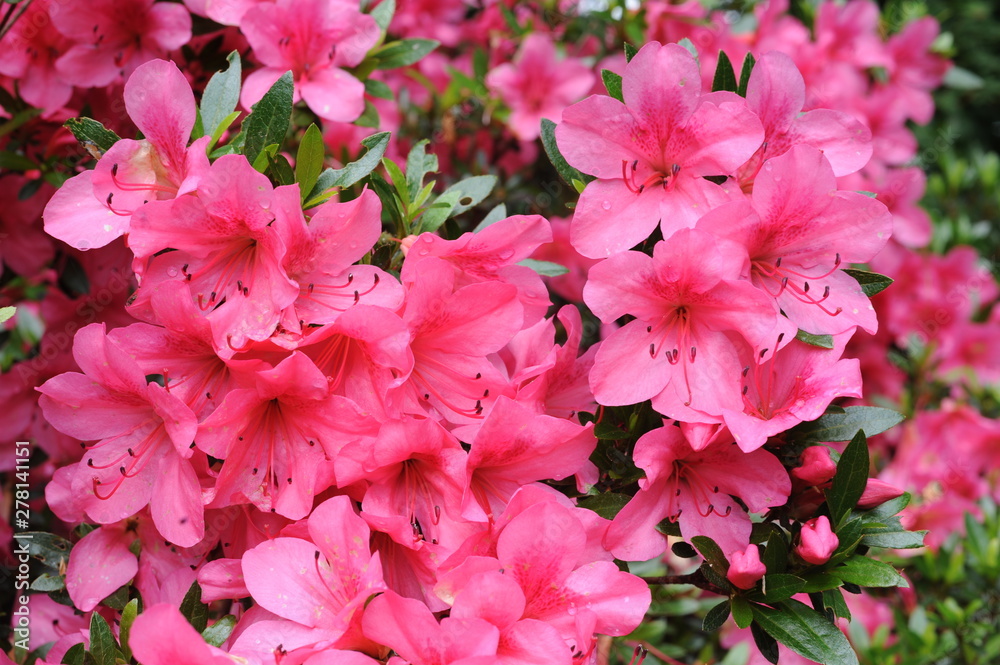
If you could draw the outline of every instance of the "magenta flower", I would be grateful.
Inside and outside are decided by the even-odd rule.
[[[741,410],[739,346],[744,345],[755,351],[784,335],[785,342],[795,336],[795,329],[779,314],[772,300],[750,284],[738,279],[746,263],[745,249],[733,243],[718,240],[701,230],[684,229],[654,247],[652,257],[635,251],[618,254],[593,267],[584,293],[586,302],[602,321],[609,323],[627,314],[637,318],[611,334],[602,344],[596,356],[590,380],[597,402],[607,405],[635,404],[651,398],[655,409],[668,416],[688,407],[703,414],[720,415],[725,408]]]
[[[745,551],[733,551],[728,557],[730,564],[726,577],[733,585],[741,589],[752,589],[766,572],[766,567],[761,561],[759,555],[759,549],[757,545],[749,545]]]
[[[754,285],[774,298],[787,317],[799,328],[815,334],[838,334],[859,326],[873,334],[877,328],[876,313],[855,279],[839,269],[847,264],[868,262],[884,246],[892,232],[892,218],[883,204],[862,194],[838,190],[831,166],[822,153],[811,147],[799,144],[781,156],[766,161],[755,180],[752,197],[753,212],[742,201],[715,209],[699,221],[698,228],[742,244],[747,248],[751,262],[750,278]]]
[[[259,100],[284,72],[292,70],[295,82],[295,100],[304,99],[309,108],[322,118],[333,121],[350,122],[358,118],[364,110],[364,85],[345,70],[359,64],[379,40],[382,33],[372,17],[361,13],[357,3],[346,0],[278,0],[274,3],[260,3],[247,10],[240,20],[240,27],[264,67],[250,74],[243,83],[241,98],[243,105],[248,109]]]
[[[800,542],[794,551],[807,562],[816,565],[820,565],[827,562],[839,544],[839,538],[832,532],[829,520],[826,516],[820,516],[805,523],[800,533]]]
[[[228,653],[208,644],[173,604],[157,604],[144,609],[136,619],[129,634],[129,646],[137,660],[146,665],[173,665],[178,662],[192,665],[232,665],[233,659]]]
[[[571,227],[571,243],[585,256],[599,258],[625,251],[647,238],[659,223],[665,238],[679,229],[692,227],[700,215],[730,198],[727,189],[708,180],[704,176],[729,176],[753,155],[764,137],[760,122],[738,95],[714,95],[710,101],[702,98],[699,68],[692,55],[679,45],[649,43],[627,65],[623,79],[624,104],[610,97],[593,96],[566,109],[556,132],[559,147],[570,164],[599,179],[588,184],[577,205]]]
[[[29,104],[51,113],[68,104],[73,90],[73,79],[63,77],[56,69],[56,62],[74,43],[50,27],[50,0],[35,0],[0,41],[0,49],[5,55],[0,61],[0,74],[18,79],[18,90],[22,98]],[[61,7],[56,7],[55,13],[61,12]]]
[[[666,538],[654,528],[664,517],[679,525],[682,536],[689,539],[699,535],[711,537],[726,554],[747,549],[751,530],[751,519],[733,497],[737,497],[752,512],[761,512],[772,506],[780,506],[788,499],[792,484],[781,462],[769,452],[762,450],[745,453],[729,440],[717,438],[702,449],[694,448],[681,427],[666,425],[643,435],[636,444],[633,456],[636,465],[646,471],[646,479],[640,482],[641,489],[616,516],[605,538],[605,545],[618,559],[644,561],[660,555],[666,550]]]
[[[487,74],[486,83],[492,93],[500,96],[511,110],[507,123],[514,135],[521,141],[532,141],[539,137],[541,119],[546,118],[558,118],[565,107],[579,100],[593,87],[595,76],[588,66],[576,59],[568,58],[558,61],[556,48],[550,36],[542,33],[531,33],[524,39],[512,62],[499,65]]]
[[[84,455],[72,479],[72,490],[79,496],[87,515],[102,525],[117,522],[136,513],[148,504],[158,531],[173,543],[189,547],[204,537],[204,517],[200,482],[190,460],[197,426],[194,414],[183,402],[156,383],[147,383],[143,372],[133,358],[107,337],[104,324],[93,324],[80,330],[74,339],[73,356],[83,373],[66,373],[51,379],[38,389],[42,394],[39,402],[47,420],[60,431],[84,441],[97,441],[84,447]]]
[[[50,12],[57,30],[77,43],[55,63],[64,79],[84,87],[102,87],[111,84],[120,76],[127,76],[144,62],[166,56],[167,52],[178,49],[190,41],[192,25],[190,14],[184,6],[169,2],[155,2],[151,0],[96,0],[86,3],[60,3],[59,10]]]
[[[86,613],[92,610],[105,598],[135,577],[138,567],[137,556],[130,551],[130,547],[137,538],[134,523],[123,522],[102,526],[90,532],[73,546],[66,571],[66,588],[75,606]]]

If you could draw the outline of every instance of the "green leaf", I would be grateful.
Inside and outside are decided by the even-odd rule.
[[[61,665],[85,665],[87,655],[84,644],[81,642],[70,647],[64,655],[61,661]]]
[[[96,157],[102,155],[121,139],[115,132],[107,129],[99,122],[90,118],[81,117],[68,120],[64,124],[82,145]]]
[[[805,587],[802,590],[803,593],[815,593],[824,591],[828,589],[836,588],[841,586],[842,582],[839,578],[831,574],[824,572],[818,572],[803,577],[806,583]]]
[[[380,124],[380,117],[377,109],[370,100],[365,100],[365,105],[362,114],[353,123],[358,126],[378,129]]]
[[[830,560],[830,563],[835,564],[845,559],[852,554],[859,544],[863,535],[863,521],[859,518],[853,516],[853,512],[849,519],[835,531],[839,541],[838,545],[833,555]]]
[[[713,632],[722,627],[730,615],[730,602],[726,600],[710,608],[703,621],[703,630],[706,632]]]
[[[819,335],[812,334],[800,329],[796,335],[796,339],[807,344],[818,347],[828,349],[832,349],[834,346],[832,335],[827,334]]]
[[[366,95],[367,94],[378,99],[393,100],[394,96],[391,88],[383,82],[376,79],[369,78],[364,81]]]
[[[775,603],[789,598],[799,592],[805,587],[806,583],[803,578],[789,574],[770,574],[764,576],[762,580],[762,589],[765,600],[770,603]]]
[[[733,66],[730,59],[724,52],[720,52],[718,62],[713,81],[712,91],[726,91],[737,92],[739,87]]]
[[[851,614],[844,598],[842,590],[838,589],[833,589],[822,592],[824,606],[833,610],[836,616],[851,621]]]
[[[861,430],[869,437],[881,433],[902,422],[903,416],[895,411],[878,407],[855,406],[846,408],[843,413],[830,413],[822,416],[816,420],[799,425],[793,431],[796,437],[806,441],[829,442],[849,441]]]
[[[762,563],[764,563],[769,574],[779,574],[784,572],[787,566],[788,556],[788,543],[782,531],[775,529],[768,539],[762,555]]]
[[[396,4],[395,0],[383,0],[369,13],[383,32],[387,30],[393,16],[396,10]]]
[[[394,69],[414,64],[438,47],[440,43],[434,40],[424,39],[403,39],[385,45],[373,54],[376,60],[376,69]]]
[[[274,144],[281,145],[289,127],[293,103],[293,93],[294,89],[292,71],[284,73],[252,108],[252,112],[244,122],[244,153],[249,161],[253,163],[266,146]]]
[[[47,573],[42,573],[31,582],[30,589],[46,593],[56,591],[65,588],[65,578],[59,574],[54,575]]]
[[[42,532],[22,532],[23,540],[19,541],[22,545],[26,545],[30,556],[34,557],[49,567],[58,569],[61,563],[67,563],[72,546],[71,542],[63,538],[53,534]]]
[[[531,259],[525,259],[516,264],[530,268],[540,275],[550,277],[555,277],[568,273],[569,269],[562,265],[557,263],[546,261]]]
[[[866,529],[860,544],[867,547],[876,547],[896,549],[912,549],[924,546],[924,537],[929,532],[925,530],[919,531],[907,531],[900,526],[899,530],[874,531],[870,532]]]
[[[578,506],[592,511],[606,519],[613,519],[629,501],[631,497],[624,494],[609,492],[602,492],[602,493],[582,498],[578,500]]]
[[[0,152],[0,170],[26,171],[37,168],[37,164],[26,157],[9,151]]]
[[[841,455],[831,487],[825,493],[831,516],[831,522],[835,532],[843,525],[863,493],[867,482],[870,468],[869,452],[866,437],[863,431],[859,431],[850,442]]]
[[[436,230],[450,217],[461,195],[459,191],[453,191],[444,193],[437,197],[434,202],[424,211],[420,217],[418,226],[419,232],[427,232]]]
[[[943,86],[957,90],[966,91],[977,90],[982,88],[984,84],[984,80],[976,74],[966,69],[957,66],[953,66],[948,69],[943,80]]]
[[[444,195],[453,192],[459,192],[460,196],[451,215],[456,216],[474,207],[484,200],[493,190],[497,182],[497,177],[493,175],[483,175],[470,177],[456,183],[445,190]]]
[[[845,635],[832,623],[826,617],[798,601],[789,600],[780,604],[778,610],[760,605],[752,605],[753,617],[757,625],[779,642],[800,655],[824,665],[858,665],[858,660]]]
[[[202,631],[201,635],[206,642],[212,646],[219,647],[229,638],[236,624],[236,618],[232,615],[225,615],[213,624]]]
[[[7,306],[5,307],[0,307],[0,324],[4,323],[13,317],[16,312],[16,306]]]
[[[742,65],[740,79],[736,93],[743,97],[746,97],[747,88],[752,70],[755,65],[756,60],[752,53],[747,53]]]
[[[429,142],[426,138],[414,144],[407,157],[406,168],[406,175],[409,192],[418,193],[423,187],[424,179],[427,173],[437,172],[439,165],[436,155],[426,153],[426,147]]]
[[[201,600],[201,588],[196,580],[191,586],[182,601],[180,608],[180,612],[191,625],[200,633],[204,631],[207,625],[208,613],[208,608]]]
[[[869,297],[876,295],[892,284],[894,280],[886,276],[876,273],[861,270],[851,269],[842,270],[857,281],[861,287],[865,295]]]
[[[753,620],[753,612],[747,600],[741,596],[733,596],[731,604],[731,609],[733,618],[737,626],[742,629],[748,628]]]
[[[324,154],[325,148],[321,131],[315,124],[310,124],[303,136],[297,151],[295,169],[295,180],[299,184],[301,195],[303,199],[311,192],[323,168]]]
[[[91,616],[89,637],[90,639],[89,652],[92,656],[96,665],[116,665],[116,657],[120,657],[115,639],[109,626],[103,617],[95,611]]]
[[[624,45],[624,51],[626,58],[627,62],[630,62],[635,55],[637,54],[639,49],[632,44],[626,42]]]
[[[263,174],[267,171],[271,164],[271,160],[276,153],[279,146],[276,144],[272,144],[267,146],[260,152],[252,163],[252,167],[258,172]]]
[[[909,493],[905,492],[900,496],[885,502],[867,511],[863,511],[859,513],[865,523],[874,522],[884,522],[888,519],[896,515],[908,506],[912,497]]]
[[[699,54],[697,49],[693,43],[690,39],[685,37],[677,42],[678,45],[686,49],[695,59],[700,64]]]
[[[204,133],[212,137],[228,115],[234,112],[239,101],[242,77],[241,63],[238,51],[234,51],[227,56],[228,68],[224,71],[215,72],[206,86],[202,97],[200,110]]]
[[[710,538],[706,536],[695,536],[689,540],[704,558],[720,576],[725,576],[729,568],[729,563],[721,548]]]
[[[609,95],[613,98],[619,101],[624,101],[622,87],[623,80],[621,75],[609,70],[603,69],[601,72],[602,79]]]
[[[398,195],[399,200],[404,204],[404,210],[410,202],[410,194],[406,177],[398,165],[390,159],[383,157],[382,164],[389,176],[392,185],[395,189]]]
[[[370,174],[379,164],[386,151],[391,136],[390,132],[381,132],[368,137],[360,143],[369,150],[361,157],[338,170],[328,168],[321,173],[305,205],[306,208],[320,204],[331,196],[332,192],[326,193],[334,187],[349,187]]]
[[[548,119],[541,119],[541,137],[544,149],[551,162],[556,169],[562,179],[568,184],[572,184],[574,179],[586,183],[593,179],[592,177],[585,175],[568,164],[562,155],[558,147],[555,136],[556,123]]]
[[[125,583],[101,601],[101,604],[112,609],[122,611],[129,601],[129,591],[130,583]]]
[[[475,227],[474,232],[479,232],[491,225],[504,219],[508,216],[505,204],[501,203],[492,209],[480,223]]]
[[[595,437],[601,440],[611,440],[611,441],[628,439],[632,436],[630,432],[621,428],[615,424],[607,420],[603,420],[595,425],[593,433]]]
[[[209,143],[206,147],[206,152],[212,156],[215,157],[211,149],[214,147],[224,134],[241,114],[241,111],[233,111],[222,120],[211,136],[211,139]],[[226,146],[226,148],[230,148],[230,146]]]
[[[130,632],[133,624],[138,613],[139,600],[137,598],[131,600],[123,609],[119,626],[119,633],[121,648],[125,661],[129,662],[131,658],[131,649],[129,643]]]
[[[866,556],[856,556],[849,559],[839,566],[829,571],[844,581],[864,587],[899,587],[908,588],[910,584],[890,565],[870,558]]]

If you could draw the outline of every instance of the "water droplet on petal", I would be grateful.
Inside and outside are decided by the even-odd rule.
[[[178,272],[177,268],[172,267],[167,270],[167,275],[172,278],[177,276]]]
[[[607,201],[603,201],[602,206],[603,210],[608,210],[612,207],[610,201],[605,200]]]

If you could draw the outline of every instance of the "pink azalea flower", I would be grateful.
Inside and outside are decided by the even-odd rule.
[[[764,136],[760,122],[737,95],[714,96],[711,101],[702,98],[699,68],[692,55],[681,46],[649,43],[627,65],[623,79],[624,104],[610,97],[593,96],[566,109],[556,132],[560,149],[570,164],[598,178],[586,186],[575,211],[571,231],[573,246],[585,256],[599,258],[625,251],[648,237],[659,222],[665,238],[678,229],[691,227],[703,213],[731,197],[727,190],[703,177],[732,175],[759,147]]]
[[[899,32],[888,39],[886,46],[890,59],[887,69],[890,76],[890,84],[897,88],[897,94],[906,99],[905,105],[914,121],[920,124],[928,123],[933,116],[934,104],[930,92],[939,86],[952,64],[949,60],[932,51],[932,45],[939,35],[940,27],[936,19],[928,16],[910,22]]]
[[[0,198],[6,203],[0,211],[0,269],[7,268],[24,277],[34,277],[54,256],[54,246],[51,238],[47,236],[38,223],[47,195],[52,191],[46,186],[42,191],[23,201],[19,199],[18,193],[29,181],[20,175],[10,174],[0,178]]]
[[[512,62],[501,64],[487,74],[486,83],[492,93],[500,96],[511,110],[507,123],[514,134],[520,141],[532,141],[538,138],[540,131],[540,123],[543,118],[558,118],[565,107],[579,100],[590,90],[596,79],[591,69],[577,59],[569,58],[558,60],[556,49],[551,37],[542,33],[532,33],[525,38]]]
[[[18,79],[18,91],[26,103],[49,112],[56,111],[68,103],[73,91],[73,79],[64,77],[57,71],[56,62],[74,43],[50,27],[50,10],[51,0],[35,0],[0,41],[0,49],[5,53],[0,62],[0,74]],[[61,3],[52,13],[60,13],[63,9]]]
[[[604,340],[596,356],[590,380],[597,402],[607,405],[635,404],[651,398],[655,409],[668,416],[681,407],[719,416],[725,408],[741,409],[739,378],[743,365],[738,357],[739,344],[747,344],[754,350],[773,343],[783,333],[786,344],[796,330],[778,312],[772,300],[748,283],[738,279],[746,264],[746,252],[740,245],[716,239],[701,230],[685,229],[655,246],[652,257],[634,251],[618,254],[593,267],[584,293],[586,302],[602,321],[609,323],[627,314],[637,317]]]
[[[743,201],[715,209],[699,222],[698,228],[746,246],[751,262],[750,278],[754,285],[774,298],[787,317],[799,328],[815,334],[838,334],[859,326],[872,333],[878,328],[874,309],[856,281],[839,268],[846,264],[867,262],[885,245],[892,231],[892,219],[884,205],[862,194],[838,191],[831,167],[823,155],[812,147],[799,145],[783,155],[766,161],[755,181],[751,210]]]
[[[88,612],[96,608],[101,601],[134,577],[138,570],[137,556],[130,551],[130,547],[136,539],[135,522],[124,521],[120,523],[104,525],[90,532],[73,546],[66,571],[66,588],[75,606],[82,611]]]
[[[288,229],[284,217],[274,214],[273,188],[267,178],[253,169],[242,155],[226,155],[216,161],[202,179],[196,196],[184,196],[171,201],[153,202],[141,208],[133,217],[129,243],[139,261],[146,262],[142,285],[134,304],[139,308],[155,291],[155,285],[166,280],[187,281],[199,307],[212,324],[217,347],[236,349],[250,340],[266,340],[277,326],[281,312],[295,301],[299,289],[281,265],[287,249]],[[180,251],[160,253],[169,247]]]
[[[913,249],[925,247],[930,243],[932,232],[932,223],[928,213],[918,205],[924,195],[926,187],[926,175],[920,167],[903,168],[873,165],[861,172],[838,180],[838,186],[843,190],[868,191],[876,194],[876,199],[886,205],[893,219],[892,241]]]
[[[104,324],[91,324],[78,332],[73,346],[74,358],[84,373],[67,373],[51,379],[38,389],[42,394],[40,403],[47,420],[63,432],[82,440],[97,442],[84,447],[85,452],[72,481],[73,491],[81,497],[88,517],[100,523],[109,524],[131,516],[149,504],[154,522],[161,533],[172,542],[186,546],[199,542],[205,533],[200,482],[190,461],[197,424],[194,415],[184,403],[155,383],[147,383],[142,371],[131,357],[107,337]]]
[[[636,465],[646,471],[646,478],[640,482],[640,490],[617,515],[607,533],[605,544],[616,557],[624,560],[643,561],[660,555],[666,550],[666,538],[654,528],[664,517],[679,524],[682,536],[689,539],[699,535],[711,537],[726,554],[746,550],[751,532],[750,517],[732,497],[737,497],[753,512],[761,512],[772,506],[781,506],[788,498],[792,485],[783,466],[775,456],[761,449],[746,454],[730,441],[719,439],[700,450],[695,449],[681,428],[666,424],[643,435],[637,442],[633,456]]]
[[[146,608],[137,616],[129,634],[129,646],[137,660],[146,665],[173,665],[178,662],[193,665],[232,665],[233,659],[225,652],[206,643],[200,634],[196,631],[175,606],[168,604],[156,604]]]
[[[744,354],[749,370],[743,381],[743,405],[741,410],[724,409],[722,418],[743,451],[753,450],[763,445],[768,438],[786,430],[801,422],[810,421],[820,417],[833,400],[839,397],[862,397],[862,384],[859,363],[856,359],[841,358],[847,339],[847,334],[836,336],[833,349],[824,349],[795,340],[763,359],[760,355]]]
[[[378,554],[371,554],[369,547],[369,527],[355,512],[351,500],[345,496],[339,496],[328,500],[316,507],[308,521],[308,540],[290,537],[280,537],[263,543],[243,555],[244,578],[254,600],[263,608],[283,618],[314,630],[314,642],[339,640],[350,630],[356,614],[361,613],[367,600],[374,594],[385,589]],[[284,643],[286,649],[305,645]]]
[[[822,486],[831,480],[836,472],[836,463],[832,460],[828,447],[821,445],[807,447],[800,456],[801,465],[791,470],[791,475],[797,479],[814,486]]]
[[[264,67],[250,74],[243,83],[241,98],[243,105],[248,109],[259,100],[284,72],[292,70],[295,81],[295,100],[304,99],[311,110],[324,119],[345,122],[356,120],[364,110],[364,85],[344,69],[359,65],[368,52],[379,40],[382,33],[372,17],[361,13],[357,3],[344,0],[278,0],[274,3],[260,3],[247,10],[240,19],[240,27]]]
[[[869,478],[862,496],[859,498],[857,506],[861,509],[869,509],[874,508],[888,501],[896,498],[902,495],[904,491],[890,484],[876,478]]]
[[[101,87],[112,83],[120,76],[127,76],[144,62],[165,56],[168,52],[178,49],[191,39],[191,16],[185,7],[174,3],[149,0],[96,0],[83,5],[75,3],[61,4],[58,10],[50,13],[57,30],[77,43],[57,61],[56,66],[63,78],[80,86]]]
[[[189,149],[187,143],[196,120],[196,106],[189,83],[173,62],[158,60],[139,66],[125,85],[124,99],[127,112],[146,138],[140,140],[121,139],[99,160],[94,170],[84,172],[67,181],[51,199],[44,212],[45,228],[49,234],[79,249],[101,247],[129,231],[132,214],[148,201],[170,199],[194,190],[209,165],[204,149],[209,138],[198,139]]]
[[[531,258],[555,263],[568,269],[568,273],[554,277],[545,278],[546,284],[557,294],[570,302],[578,303],[583,301],[583,290],[589,270],[598,260],[585,257],[574,249],[570,241],[570,219],[552,218],[551,223],[553,238],[552,242],[542,245],[532,254]]]

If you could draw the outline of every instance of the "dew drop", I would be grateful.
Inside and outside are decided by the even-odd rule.
[[[602,208],[605,210],[610,210],[611,206],[611,205],[610,201],[605,200],[602,204]]]

